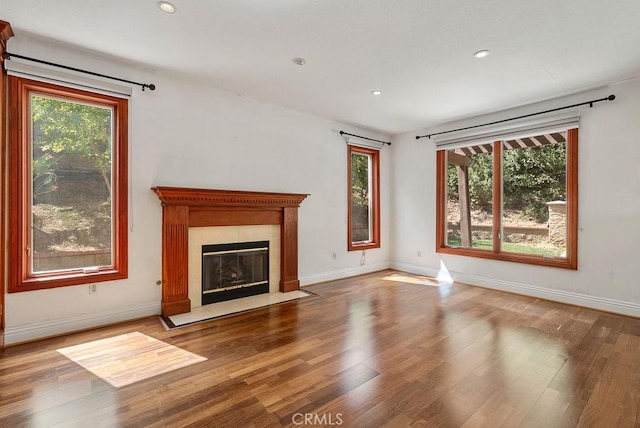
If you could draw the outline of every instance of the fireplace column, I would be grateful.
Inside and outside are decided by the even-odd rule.
[[[165,206],[163,210],[162,271],[163,284],[162,289],[162,314],[166,316],[189,312],[191,307],[188,295],[188,242],[189,206]]]
[[[297,207],[285,207],[283,211],[283,220],[281,228],[281,269],[280,292],[288,292],[300,289],[300,282],[298,278],[298,265],[297,261],[298,255],[298,218]]]

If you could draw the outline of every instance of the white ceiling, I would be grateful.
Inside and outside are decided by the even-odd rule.
[[[0,19],[10,22],[16,34],[44,37],[133,61],[161,70],[187,75],[192,79],[250,97],[391,134],[418,129],[462,118],[568,94],[640,75],[640,0],[292,0],[172,0],[178,11],[171,16],[160,11],[155,0],[0,0]],[[484,59],[474,59],[473,52],[488,48],[492,53]],[[291,61],[296,57],[306,58],[306,65],[300,67]],[[382,96],[370,95],[375,88],[384,91]]]

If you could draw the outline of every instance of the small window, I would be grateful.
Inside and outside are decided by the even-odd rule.
[[[460,147],[437,151],[438,173],[437,252],[577,269],[577,155],[578,129],[563,131]]]
[[[348,228],[348,251],[380,247],[379,172],[379,151],[377,150],[348,145],[348,153],[349,161],[348,165],[349,187],[348,215],[349,219]]]
[[[10,291],[14,292],[126,278],[127,270],[127,100],[30,80],[12,76],[9,80],[10,88],[9,128],[10,176],[10,263],[14,268],[10,270]]]

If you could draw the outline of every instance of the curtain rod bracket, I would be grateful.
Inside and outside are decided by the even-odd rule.
[[[9,59],[13,57],[29,61],[51,66],[73,71],[90,75],[109,79],[131,84],[140,86],[144,93],[145,88],[149,88],[153,92],[156,88],[155,84],[149,84],[136,82],[115,77],[94,72],[69,66],[25,56],[8,52],[3,52],[4,59]]]
[[[580,103],[538,112],[524,115],[506,119],[461,128],[445,131],[430,134],[415,136],[416,140],[423,138],[431,139],[431,136],[439,135],[476,128],[491,125],[502,123],[510,121],[534,116],[557,111],[576,107],[584,105],[588,105],[593,108],[593,104],[603,101],[612,101],[616,99],[615,95],[612,94],[608,96],[600,99],[587,101]]]

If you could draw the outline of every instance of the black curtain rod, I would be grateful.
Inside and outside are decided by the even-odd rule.
[[[370,138],[357,135],[353,134],[347,133],[341,130],[339,133],[341,134],[339,135],[346,135],[355,137],[380,143],[384,145],[391,145],[391,143]]]
[[[592,108],[594,103],[605,101],[611,101],[615,100],[615,95],[608,95],[610,96],[601,99],[593,100],[571,105],[538,112],[520,116],[496,121],[482,124],[465,127],[447,131],[440,132],[418,136],[415,136],[416,140],[424,137],[429,138],[432,136],[450,133],[465,130],[486,126],[534,116],[557,111],[567,109],[584,105],[588,105]]]
[[[141,86],[143,91],[148,88],[152,91],[156,89],[156,85],[152,84],[140,83],[98,73],[77,68],[55,63],[47,61],[8,52],[5,52],[4,55],[5,59],[9,59],[12,57],[18,58],[38,63],[56,67],[78,72],[109,79],[136,85]]]

